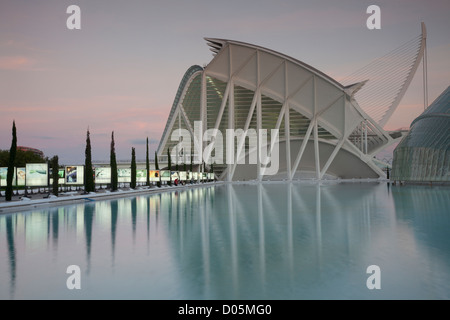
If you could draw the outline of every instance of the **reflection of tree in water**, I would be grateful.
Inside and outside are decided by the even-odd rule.
[[[111,234],[112,254],[112,265],[114,265],[115,257],[116,234],[117,227],[118,213],[118,204],[117,200],[113,200],[112,202],[111,200]]]
[[[14,242],[14,236],[13,223],[12,221],[13,215],[9,215],[7,216],[6,217],[6,232],[8,251],[8,256],[10,264],[10,275],[11,273],[10,282],[10,295],[12,299],[14,296],[15,291],[16,275],[16,254]]]
[[[132,227],[133,239],[133,243],[135,242],[136,230],[137,212],[137,199],[135,196],[131,201],[131,211]]]
[[[89,273],[90,269],[91,256],[92,236],[92,232],[94,216],[94,207],[87,204],[84,208],[84,220],[85,232],[86,240],[87,262],[87,273]]]

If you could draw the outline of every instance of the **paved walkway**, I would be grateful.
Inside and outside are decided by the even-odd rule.
[[[170,186],[164,185],[160,188],[155,186],[147,187],[148,186],[137,187],[136,189],[124,188],[120,188],[116,191],[112,192],[107,189],[100,189],[95,192],[88,193],[84,193],[84,191],[75,191],[61,192],[57,197],[47,193],[40,193],[34,192],[25,197],[22,189],[21,194],[13,196],[12,201],[5,201],[4,191],[1,192],[2,196],[0,198],[0,214],[7,213],[11,213],[39,208],[84,202],[89,201],[101,200],[132,196],[174,191],[188,188],[203,187],[219,184],[223,182],[206,182],[204,183],[198,183],[174,186],[175,185]]]

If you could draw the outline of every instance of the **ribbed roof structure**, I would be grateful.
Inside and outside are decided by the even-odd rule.
[[[399,144],[394,151],[394,157],[392,171],[392,179],[399,181],[434,182],[450,182],[450,85],[423,113],[412,122],[410,131]]]
[[[344,85],[308,64],[273,50],[252,44],[228,39],[205,38],[214,56],[206,67],[193,66],[185,73],[172,107],[158,150],[158,159],[163,160],[169,152],[173,163],[204,163],[214,166],[214,171],[219,179],[231,181],[238,180],[268,179],[273,180],[314,179],[384,178],[385,174],[373,159],[375,154],[397,140],[389,133],[360,106],[356,97],[367,85],[371,78]],[[233,141],[224,141],[230,130],[241,133],[232,137]],[[178,134],[184,131],[189,133],[191,139],[180,138]],[[216,145],[223,140],[224,150],[217,150]],[[269,162],[261,154],[276,156]],[[197,142],[197,148],[192,147],[192,142]],[[256,140],[257,147],[251,145]],[[202,133],[197,135],[199,127]]]

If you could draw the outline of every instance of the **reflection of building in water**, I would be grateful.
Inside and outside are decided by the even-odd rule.
[[[450,252],[448,249],[450,246],[450,238],[448,235],[450,224],[450,216],[448,211],[450,200],[450,190],[446,187],[429,187],[425,188],[421,186],[410,185],[392,188],[396,216],[402,220],[413,224],[413,230],[421,239],[425,243],[430,247],[439,250],[444,257],[450,261]],[[439,208],[439,210],[431,209],[432,208]]]
[[[373,193],[386,193],[385,185],[355,185],[359,196],[346,202],[341,201],[342,196],[349,197],[336,186],[303,185],[288,183],[251,185],[228,185],[222,187],[186,190],[178,194],[171,193],[161,194],[161,207],[167,209],[167,215],[162,214],[168,221],[169,236],[172,245],[174,258],[178,260],[181,269],[187,269],[193,265],[198,265],[193,275],[181,281],[200,281],[204,287],[192,284],[184,286],[201,292],[192,292],[192,296],[213,298],[217,297],[234,298],[248,297],[259,285],[255,299],[273,296],[273,292],[267,292],[268,288],[280,288],[280,299],[289,298],[284,290],[295,292],[303,289],[294,287],[294,283],[303,283],[310,286],[321,279],[334,262],[337,275],[340,269],[350,266],[350,261],[357,259],[371,243],[370,232],[371,209],[376,198]]]
[[[447,189],[398,187],[383,183],[273,183],[227,184],[163,192],[158,194],[93,202],[11,215],[0,215],[0,235],[6,235],[5,246],[0,246],[5,261],[0,261],[0,268],[6,266],[5,273],[0,269],[0,281],[6,277],[11,298],[20,292],[28,278],[22,274],[27,268],[27,261],[36,262],[36,266],[48,268],[51,276],[67,263],[78,264],[84,273],[92,278],[114,281],[114,276],[107,278],[109,272],[132,282],[141,277],[155,281],[148,272],[155,264],[169,270],[169,278],[180,282],[175,287],[187,291],[178,293],[180,297],[234,299],[244,298],[263,299],[268,297],[286,299],[297,297],[328,297],[337,298],[354,297],[355,292],[342,292],[341,288],[353,288],[359,284],[364,286],[367,278],[365,271],[368,265],[382,263],[393,270],[397,259],[401,262],[395,276],[407,273],[403,269],[414,255],[420,259],[419,264],[427,270],[444,269],[449,265],[448,249],[450,245],[447,233],[450,222],[446,212],[450,196]],[[137,264],[143,265],[140,274],[127,274]],[[40,253],[37,257],[29,258],[27,249]],[[433,291],[440,286],[431,284]],[[392,252],[399,255],[392,260]],[[163,285],[167,279],[158,279]],[[425,254],[429,259],[421,260]],[[349,285],[345,281],[357,282]]]

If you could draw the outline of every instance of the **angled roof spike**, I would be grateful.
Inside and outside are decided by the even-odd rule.
[[[207,44],[211,47],[210,50],[215,54],[217,54],[222,48],[226,42],[226,41],[220,39],[212,38],[204,38],[207,42]]]
[[[351,98],[365,85],[368,80],[369,79],[356,83],[352,84],[345,87],[344,90]]]

